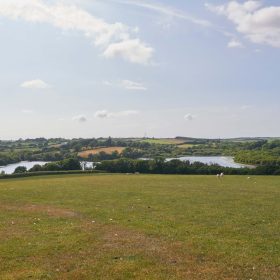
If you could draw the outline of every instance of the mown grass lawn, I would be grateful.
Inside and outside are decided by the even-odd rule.
[[[221,180],[211,176],[112,175],[69,175],[5,180],[0,180],[0,279],[141,279],[254,279],[280,279],[280,177],[259,177],[227,176]]]

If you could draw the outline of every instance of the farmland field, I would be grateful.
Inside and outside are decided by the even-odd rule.
[[[182,144],[177,146],[180,148],[185,149],[190,148],[194,146],[193,144]]]
[[[97,148],[80,152],[78,155],[83,158],[87,158],[90,154],[95,155],[101,152],[104,152],[108,154],[113,154],[111,153],[118,151],[116,152],[120,153],[126,148],[122,147],[107,147],[103,148]]]
[[[0,180],[0,279],[118,279],[175,279],[232,279],[275,280],[280,278],[280,242],[279,238],[280,226],[280,177],[259,177],[227,176],[220,180],[213,176],[113,175],[76,175]]]
[[[184,143],[184,140],[172,138],[162,138],[160,139],[145,139],[140,142],[144,142],[152,144],[167,145],[175,145]]]

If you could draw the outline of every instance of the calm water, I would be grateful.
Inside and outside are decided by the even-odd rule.
[[[49,162],[37,161],[33,161],[29,162],[27,161],[23,161],[18,163],[8,165],[6,166],[0,166],[0,174],[3,170],[5,173],[6,174],[12,174],[18,166],[25,166],[27,169],[28,170],[34,166],[35,165],[41,165],[41,166]],[[88,169],[93,169],[95,165],[94,164],[93,162],[81,162],[83,169],[87,168]]]
[[[208,165],[217,164],[223,167],[239,168],[252,167],[247,165],[241,164],[234,162],[234,158],[233,157],[215,156],[188,156],[184,157],[176,158],[183,161],[189,161],[192,163],[197,162],[201,162]],[[171,159],[167,159],[167,160],[171,160],[174,158],[169,158]]]
[[[224,167],[239,168],[249,167],[253,167],[254,166],[250,166],[234,162],[234,161],[233,157],[211,156],[187,156],[185,157],[181,157],[176,159],[178,159],[184,161],[190,161],[191,163],[196,162],[201,162],[205,164],[211,165],[212,164],[217,164]],[[25,166],[28,170],[37,164],[42,165],[46,164],[47,162],[40,161],[36,161],[28,162],[25,161],[0,167],[0,174],[3,170],[6,174],[12,174],[18,166]],[[94,168],[94,164],[91,162],[81,162],[82,166],[90,169]],[[169,161],[176,158],[169,158],[170,159],[166,159]]]
[[[1,166],[0,169],[0,174],[3,170],[5,173],[6,174],[12,174],[18,166],[25,166],[27,169],[28,170],[34,166],[35,165],[40,164],[38,165],[43,165],[47,163],[48,162],[38,161],[33,161],[31,162],[24,161],[17,163],[8,165],[6,166]]]

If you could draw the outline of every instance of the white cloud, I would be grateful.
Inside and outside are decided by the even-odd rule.
[[[163,19],[162,19],[157,23],[161,26],[166,30],[170,29],[173,18],[174,19],[185,21],[201,27],[210,29],[221,34],[226,37],[234,38],[235,36],[231,33],[207,20],[198,17],[181,10],[175,8],[170,6],[159,3],[159,1],[155,1],[135,0],[110,0],[110,1],[126,5],[130,5],[142,8],[148,10],[152,11],[161,15]],[[205,4],[207,7],[212,8],[213,6]]]
[[[114,2],[115,2],[128,5],[132,5],[151,10],[158,13],[162,14],[166,16],[175,18],[188,21],[194,24],[202,26],[207,27],[211,26],[211,23],[209,21],[199,18],[193,16],[181,11],[169,6],[164,5],[157,3],[150,3],[151,1],[149,3],[144,1],[132,0],[133,1],[121,0],[114,0]]]
[[[105,86],[112,86],[116,85],[112,82],[108,80],[104,80],[103,82],[102,80],[102,84]]]
[[[186,114],[184,117],[184,118],[186,121],[190,121],[194,120],[194,116],[191,114]]]
[[[254,107],[251,105],[243,105],[239,108],[242,110],[248,110]]]
[[[44,80],[37,79],[36,80],[32,80],[23,82],[20,86],[23,88],[30,89],[45,89],[50,88],[50,85],[43,81]]]
[[[24,109],[22,111],[23,114],[31,114],[34,112],[32,110]]]
[[[142,83],[136,82],[129,80],[125,80],[121,81],[121,86],[125,89],[129,90],[146,91],[147,89]]]
[[[101,111],[97,111],[95,114],[96,119],[97,118],[104,119],[109,117],[110,115],[110,113],[108,111],[104,110],[99,110]]]
[[[123,80],[115,82],[111,81],[103,81],[103,84],[106,86],[118,87],[126,90],[141,91],[146,91],[147,89],[147,87],[142,83],[129,80]]]
[[[87,117],[84,115],[76,115],[78,116],[74,116],[72,119],[72,120],[77,121],[81,123],[83,123],[87,122]]]
[[[112,113],[112,116],[115,117],[125,117],[135,115],[137,115],[141,112],[134,110],[125,110],[127,111],[122,111],[114,113]]]
[[[137,115],[141,112],[134,110],[128,110],[116,112],[109,112],[106,110],[100,110],[95,113],[95,117],[97,118],[104,119],[109,118],[126,117],[134,115]]]
[[[93,40],[94,44],[102,49],[106,58],[119,56],[131,62],[136,63],[147,64],[150,60],[153,53],[153,48],[149,47],[138,38],[132,40],[131,36],[137,32],[137,28],[131,28],[119,22],[112,24],[108,23],[102,19],[96,17],[84,10],[72,5],[59,3],[57,4],[50,4],[46,1],[38,0],[0,0],[0,16],[2,16],[14,20],[22,20],[33,23],[47,23],[62,30],[76,31],[81,32],[89,39]]]
[[[228,48],[244,48],[243,44],[241,43],[243,42],[241,42],[236,39],[231,39],[228,43]]]
[[[127,40],[123,40],[123,41],[110,44],[106,49],[103,54],[107,58],[121,57],[126,60],[133,63],[144,64],[148,64],[151,60],[154,50],[154,49],[141,42],[139,39],[129,39]]]
[[[206,3],[206,7],[217,14],[226,16],[229,20],[235,24],[237,31],[245,35],[252,43],[271,45],[269,46],[280,48],[280,6],[274,6],[264,7],[261,1],[246,1],[242,3],[235,1],[230,1],[229,3],[219,6],[214,6]]]

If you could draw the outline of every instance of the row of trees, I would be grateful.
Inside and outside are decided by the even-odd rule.
[[[280,175],[280,166],[272,165],[260,166],[254,169],[246,168],[228,168],[217,165],[209,165],[198,162],[192,163],[185,161],[176,160],[166,161],[161,158],[153,160],[140,160],[126,159],[121,159],[104,161],[98,164],[94,169],[101,171],[105,171],[111,173],[138,173],[136,172],[147,174],[190,174],[213,175],[218,174],[222,172],[229,175]],[[80,160],[73,158],[68,159],[56,162],[48,163],[42,166],[36,165],[27,172],[57,171],[83,170],[79,161]],[[25,167],[20,166],[15,171],[15,173],[25,173],[27,171]]]
[[[57,161],[76,156],[80,151],[93,149],[97,147],[125,147],[125,150],[120,154],[115,153],[111,154],[100,153],[99,155],[90,155],[88,159],[94,161],[111,160],[121,158],[125,158],[138,159],[136,158],[176,157],[180,155],[198,155],[202,156],[211,155],[224,155],[235,156],[236,161],[249,164],[258,165],[279,165],[280,159],[280,140],[249,139],[242,141],[242,139],[238,140],[224,140],[198,139],[184,138],[180,139],[192,145],[184,148],[176,145],[163,145],[152,143],[138,139],[117,139],[109,137],[110,138],[96,138],[84,139],[80,138],[68,140],[60,138],[52,139],[41,138],[12,141],[0,141],[0,166],[23,161]]]
[[[3,166],[8,164],[17,163],[23,161],[57,161],[65,159],[63,158],[68,158],[73,156],[76,154],[67,151],[63,152],[59,151],[47,152],[40,151],[24,150],[20,150],[22,151],[4,152],[0,152],[0,166]]]
[[[36,165],[31,168],[32,169],[27,170],[26,167],[22,166],[17,167],[14,172],[14,173],[18,173],[33,172],[52,171],[65,171],[78,170],[82,170],[81,164],[80,164],[79,160],[74,158],[69,158],[71,159],[66,159],[61,161],[53,162],[48,163],[42,166],[40,165]]]
[[[255,165],[275,165],[280,166],[280,154],[279,156],[276,152],[270,151],[266,151],[260,150],[262,151],[247,151],[237,152],[235,156],[235,160],[238,162]]]
[[[246,168],[230,168],[222,167],[218,165],[207,165],[199,162],[191,163],[189,161],[185,161],[176,160],[166,161],[162,159],[152,160],[140,160],[122,159],[117,160],[104,161],[96,166],[96,170],[100,170],[105,171],[112,173],[135,173],[137,172],[147,174],[192,174],[211,175],[218,174],[222,172],[229,175],[250,175],[248,174],[257,175],[280,175],[280,166],[269,165],[267,166],[261,166],[254,169]]]

